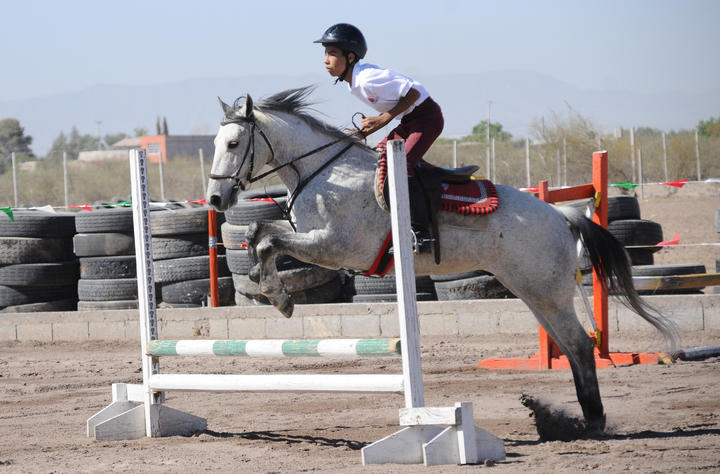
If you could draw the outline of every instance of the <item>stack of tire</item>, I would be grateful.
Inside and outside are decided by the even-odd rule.
[[[608,231],[625,247],[631,261],[633,276],[648,276],[653,277],[672,276],[705,273],[705,266],[700,264],[654,265],[654,254],[663,248],[655,246],[663,240],[663,233],[661,224],[650,220],[642,219],[639,203],[635,196],[627,195],[616,195],[608,197]],[[640,290],[639,294],[671,294],[700,293],[701,289],[661,289],[657,290]],[[584,270],[583,285],[592,286],[592,276],[589,268]]]
[[[515,296],[490,273],[483,271],[476,271],[458,274],[442,275],[433,275],[430,277],[434,283],[438,301],[477,299],[500,299],[515,298]]]
[[[208,207],[183,207],[151,212],[151,225],[153,256],[153,271],[161,307],[182,308],[208,306],[210,294],[210,271],[208,227]],[[217,257],[219,301],[221,306],[231,305],[233,301],[233,284],[227,264],[224,247],[219,244]],[[218,220],[222,223],[223,215],[218,213]]]
[[[395,275],[385,275],[381,277],[370,277],[362,275],[355,275],[351,280],[352,302],[361,303],[386,302],[397,302],[397,287]],[[416,276],[415,280],[417,301],[433,301],[437,299],[434,283],[430,276]]]
[[[78,213],[75,218],[75,225],[78,233],[74,236],[74,248],[80,262],[80,279],[78,283],[78,311],[100,310],[133,309],[138,307],[138,301],[132,208],[126,207],[100,207],[93,210]]]
[[[287,188],[282,185],[271,185],[255,190],[251,190],[238,194],[238,203],[225,213],[226,222],[221,225],[221,232],[224,246],[226,250],[227,262],[235,288],[235,303],[240,306],[264,304],[269,304],[268,300],[261,292],[257,280],[257,268],[251,280],[252,269],[258,262],[254,255],[247,249],[246,230],[251,223],[259,221],[275,221],[279,225],[287,225],[288,234],[293,231],[283,216],[283,208],[287,201]],[[300,261],[288,256],[281,255],[276,258],[276,266],[280,278],[296,304],[316,304],[337,302],[343,296],[343,272],[327,269]]]
[[[77,301],[78,264],[73,253],[72,240],[75,233],[74,215],[34,210],[15,210],[12,216],[0,213],[0,306],[2,312],[29,312],[75,310]]]

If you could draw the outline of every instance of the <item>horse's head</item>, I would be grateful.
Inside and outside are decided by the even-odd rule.
[[[215,151],[206,196],[207,202],[220,211],[224,211],[236,203],[238,189],[243,190],[251,181],[253,172],[259,170],[272,158],[273,152],[270,143],[262,130],[258,127],[251,97],[247,94],[244,105],[240,106],[236,100],[235,106],[230,106],[219,99],[224,114],[224,118],[214,141]],[[261,140],[256,140],[256,136],[260,136]]]

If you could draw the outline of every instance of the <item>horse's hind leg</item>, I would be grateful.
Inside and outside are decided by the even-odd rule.
[[[583,412],[587,425],[588,434],[601,434],[605,426],[605,416],[598,385],[595,362],[593,342],[581,326],[573,309],[571,300],[567,307],[556,307],[555,310],[533,311],[543,327],[553,339],[568,358],[572,371],[578,400]]]

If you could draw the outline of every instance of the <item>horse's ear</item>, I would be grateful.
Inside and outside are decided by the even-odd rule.
[[[227,116],[230,111],[231,111],[232,107],[225,103],[218,97],[218,100],[220,104],[222,109],[225,116]]]
[[[250,95],[248,94],[246,95],[245,110],[245,118],[249,118],[253,117],[253,101]]]

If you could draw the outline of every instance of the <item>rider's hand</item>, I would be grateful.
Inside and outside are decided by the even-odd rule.
[[[368,136],[386,125],[392,120],[392,116],[388,113],[384,113],[379,116],[367,117],[362,119],[361,126],[361,130],[364,136]]]

